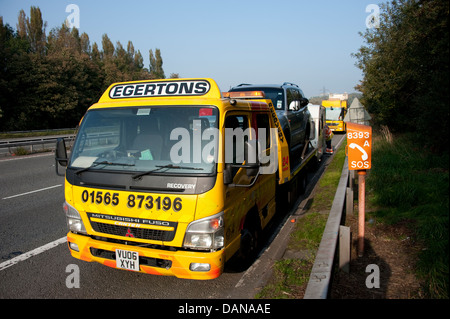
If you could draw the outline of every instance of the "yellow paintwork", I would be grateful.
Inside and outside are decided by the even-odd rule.
[[[346,130],[346,124],[344,121],[345,113],[346,115],[348,105],[347,104],[347,100],[324,100],[323,99],[322,104],[325,108],[329,108],[334,107],[344,108],[344,113],[342,117],[342,120],[326,120],[326,123],[333,132],[345,132]]]
[[[345,132],[346,130],[346,123],[343,121],[337,121],[339,120],[328,121],[327,119],[326,123],[333,132]]]

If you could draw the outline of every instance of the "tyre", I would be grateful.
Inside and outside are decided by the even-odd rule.
[[[253,213],[248,216],[241,232],[241,244],[239,254],[239,258],[243,263],[246,267],[251,265],[258,256],[261,236],[261,229],[259,217],[254,215],[257,213]]]

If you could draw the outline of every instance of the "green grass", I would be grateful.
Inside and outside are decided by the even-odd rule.
[[[302,218],[298,221],[294,230],[291,235],[291,239],[288,246],[288,249],[295,250],[317,250],[319,246],[325,226],[327,219],[328,215],[322,214],[316,212],[312,212]]]
[[[17,147],[14,152],[13,154],[17,156],[20,156],[27,155],[31,154],[31,152],[23,147]]]
[[[372,168],[367,180],[368,197],[369,205],[376,207],[375,212],[371,213],[381,222],[393,225],[406,221],[413,229],[418,239],[425,248],[420,254],[417,266],[418,276],[427,281],[427,287],[424,287],[430,298],[448,298],[449,258],[448,232],[449,216],[449,154],[434,154],[414,144],[414,136],[410,135],[396,136],[391,144],[381,137],[376,138],[373,143]]]
[[[322,178],[320,179],[319,184],[321,188],[331,187],[331,191],[335,191],[339,183],[340,178],[342,173],[342,168],[346,157],[345,152],[345,148],[346,142],[344,142],[334,156],[333,160],[329,164],[326,172]],[[334,199],[334,192],[333,197]]]
[[[273,281],[262,289],[255,297],[257,299],[298,299],[298,287],[306,286],[309,280],[310,271],[314,261],[309,260],[295,259],[282,259],[284,260],[277,261],[274,266],[274,270]]]

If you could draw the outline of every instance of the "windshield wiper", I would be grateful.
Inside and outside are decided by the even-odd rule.
[[[160,170],[165,168],[170,169],[178,169],[197,170],[203,170],[203,168],[190,167],[184,166],[178,166],[171,164],[167,164],[169,165],[156,165],[157,168],[152,170],[141,173],[136,174],[132,176],[132,179],[137,179],[145,175],[148,175],[154,172],[156,172]]]
[[[103,165],[120,166],[135,166],[135,164],[127,163],[117,163],[111,162],[104,160],[106,161],[96,162],[92,162],[94,163],[90,166],[76,171],[75,174],[78,175],[90,169],[99,165]]]

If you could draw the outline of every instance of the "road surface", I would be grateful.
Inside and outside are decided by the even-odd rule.
[[[287,238],[285,223],[287,218],[281,219],[270,231],[272,245],[263,248],[260,259],[247,270],[237,271],[233,265],[227,266],[223,275],[211,281],[199,281],[178,279],[174,277],[156,276],[108,268],[97,263],[89,263],[72,258],[65,242],[67,230],[65,217],[62,208],[64,197],[64,178],[56,175],[54,155],[49,153],[29,156],[5,158],[0,158],[0,299],[11,298],[115,298],[182,299],[203,299],[252,298],[257,288],[261,286],[269,273],[271,264],[280,253]],[[336,135],[332,143],[337,144],[344,136]]]

